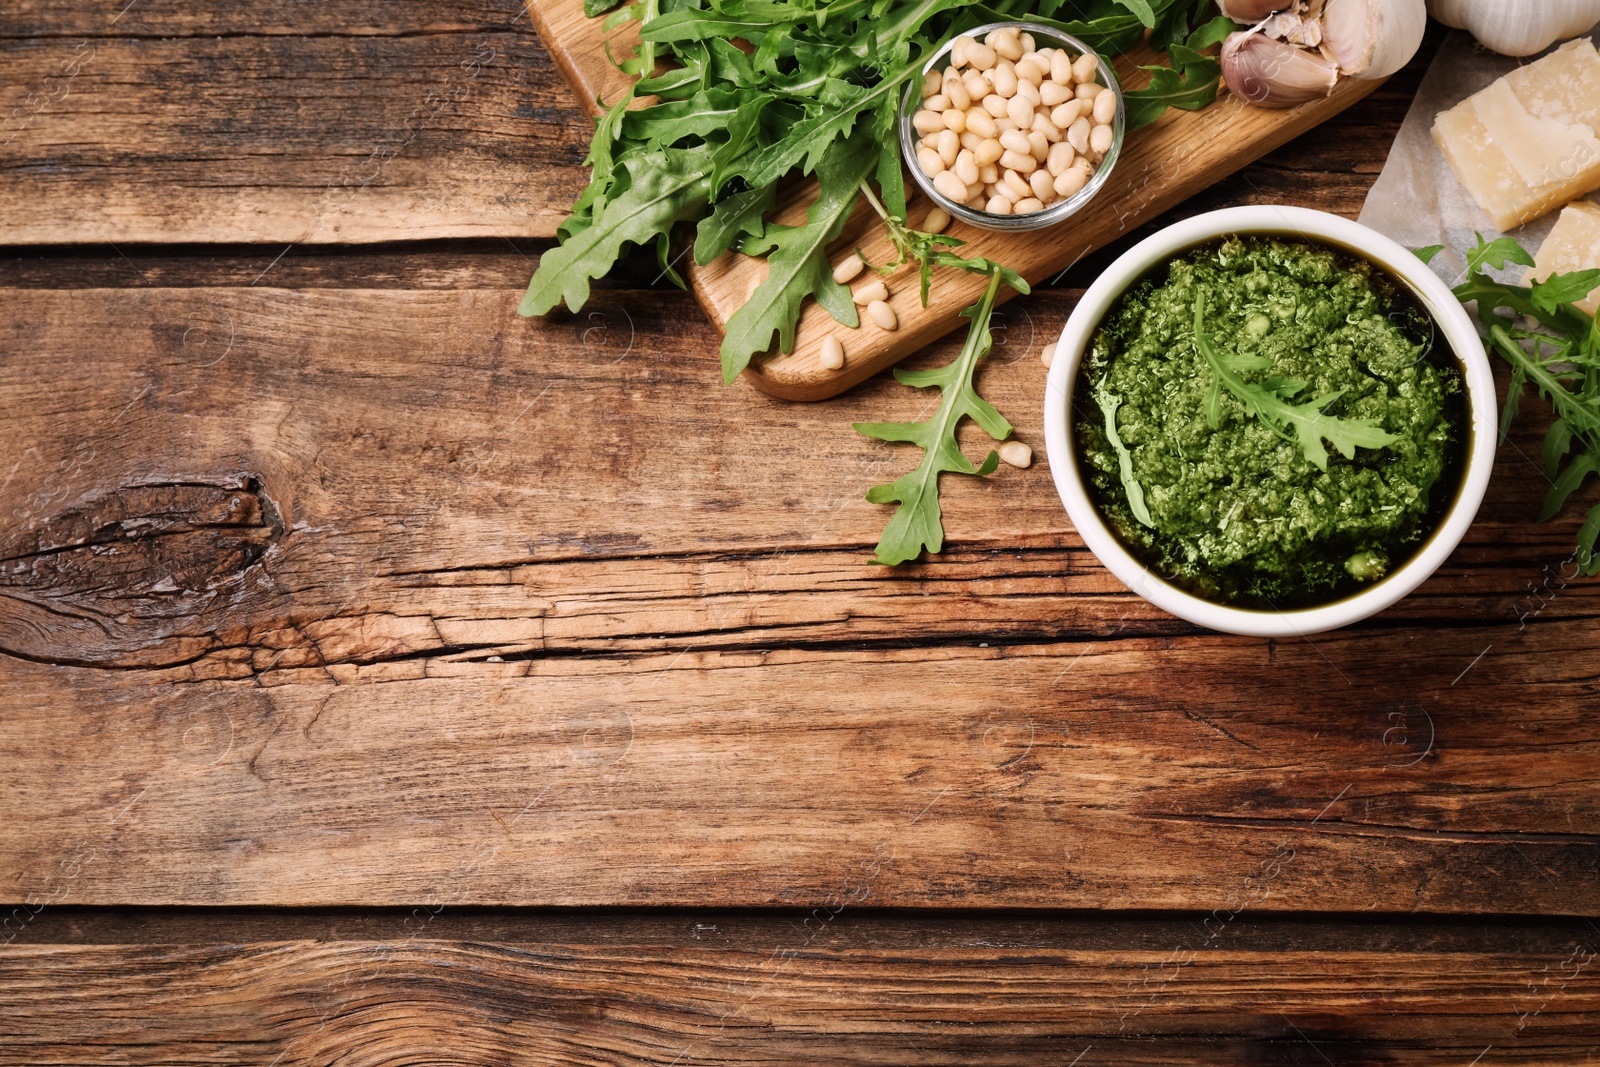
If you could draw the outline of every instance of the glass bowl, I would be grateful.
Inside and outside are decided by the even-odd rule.
[[[1111,64],[1098,54],[1097,82],[1112,89],[1116,98],[1112,144],[1082,190],[1072,196],[1050,204],[1040,211],[1022,215],[998,215],[957,202],[940,193],[916,161],[917,142],[922,138],[911,122],[915,112],[920,109],[922,85],[929,71],[946,66],[956,37],[967,36],[980,41],[991,31],[1010,27],[1033,36],[1036,46],[1058,47],[1075,54],[1095,53],[1093,49],[1071,35],[1039,23],[1021,20],[986,23],[951,37],[927,59],[919,76],[906,88],[900,108],[899,133],[905,166],[924,195],[954,218],[987,230],[1014,232],[1046,228],[1076,213],[1096,195],[1108,178],[1120,154],[1125,130],[1125,110],[1122,90]]]

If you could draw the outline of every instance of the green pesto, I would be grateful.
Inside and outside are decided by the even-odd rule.
[[[1413,298],[1372,265],[1341,251],[1288,237],[1231,237],[1190,250],[1133,286],[1103,319],[1080,371],[1073,429],[1092,496],[1118,537],[1159,574],[1201,597],[1238,606],[1284,608],[1330,602],[1359,591],[1405,562],[1424,541],[1454,496],[1466,437],[1467,416],[1461,371]],[[1347,457],[1333,438],[1309,445],[1257,413],[1217,380],[1195,341],[1196,305],[1204,312],[1204,330],[1246,383],[1299,408],[1332,397],[1320,412],[1382,447],[1352,446]]]

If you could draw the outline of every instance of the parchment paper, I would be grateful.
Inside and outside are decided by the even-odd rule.
[[[1474,230],[1490,238],[1502,236],[1458,180],[1432,138],[1431,129],[1436,115],[1485,87],[1523,62],[1480,47],[1466,31],[1451,31],[1425,75],[1381,173],[1366,199],[1358,220],[1411,248],[1444,245],[1431,266],[1451,286],[1461,281],[1466,270],[1465,252],[1475,245]],[[1535,254],[1554,224],[1559,209],[1510,232],[1531,252]],[[1508,281],[1518,281],[1527,268],[1513,265],[1501,276]]]

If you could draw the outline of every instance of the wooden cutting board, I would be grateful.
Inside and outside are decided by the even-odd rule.
[[[1344,79],[1329,98],[1285,111],[1250,107],[1225,92],[1215,104],[1196,113],[1170,111],[1154,125],[1129,132],[1112,176],[1093,203],[1051,229],[1002,235],[955,222],[945,231],[966,241],[961,254],[985,257],[1017,270],[1033,284],[1054,276],[1095,250],[1362,99],[1382,82]],[[853,330],[839,324],[812,300],[803,311],[792,352],[756,358],[745,376],[766,392],[792,400],[821,400],[838,394],[965,323],[957,314],[980,296],[986,279],[953,269],[935,272],[928,308],[922,308],[916,269],[908,265],[886,279],[900,326],[890,333],[867,322]],[[606,56],[626,57],[638,43],[637,22],[603,36],[600,18],[585,18],[581,0],[529,0],[532,17],[545,44],[586,107],[598,111],[597,100],[616,101],[631,81]],[[721,329],[766,276],[763,260],[730,252],[702,268],[686,253],[677,262],[713,323]],[[870,262],[885,263],[895,257],[886,233],[868,208],[861,207],[835,243],[835,260],[859,247]],[[1138,87],[1149,79],[1139,66],[1162,63],[1164,59],[1143,46],[1114,61],[1124,87]],[[774,216],[785,223],[800,222],[817,189],[810,181],[797,184]],[[822,341],[832,332],[845,344],[846,364],[840,371],[823,368],[819,358]],[[914,195],[908,206],[909,223],[918,228],[932,204]],[[1001,300],[1016,295],[1002,286]]]

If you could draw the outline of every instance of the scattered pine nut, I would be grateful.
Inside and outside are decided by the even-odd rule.
[[[822,342],[820,357],[820,363],[825,369],[836,370],[844,366],[844,352],[842,344],[836,336],[829,334]]]
[[[1044,366],[1048,368],[1051,366],[1056,353],[1057,345],[1053,343],[1042,348],[1041,357]]]
[[[898,326],[897,316],[892,307],[883,300],[876,300],[869,303],[866,307],[866,314],[876,325],[885,330],[892,331],[896,330]]]
[[[859,254],[853,254],[835,266],[833,273],[833,280],[839,284],[847,284],[861,273],[865,266],[864,262]]]
[[[1010,440],[1002,444],[998,450],[1000,459],[1010,465],[1020,468],[1026,468],[1031,465],[1032,451],[1028,445],[1018,440]]]
[[[857,289],[852,294],[854,303],[861,306],[867,305],[875,301],[887,300],[888,292],[885,283],[880,279],[875,279],[868,282]]]

